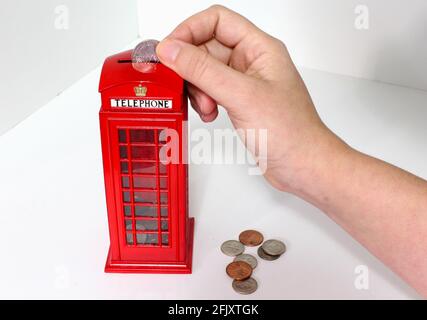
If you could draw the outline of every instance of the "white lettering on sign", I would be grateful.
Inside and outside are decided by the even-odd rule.
[[[147,99],[110,99],[111,105],[111,107],[116,108],[116,107],[131,108],[138,108],[161,109],[172,109],[172,100]]]

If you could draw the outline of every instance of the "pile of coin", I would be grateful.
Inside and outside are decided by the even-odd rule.
[[[239,237],[239,241],[235,240],[228,240],[221,245],[221,251],[226,255],[235,257],[232,263],[227,265],[226,272],[233,280],[232,286],[235,291],[241,294],[250,294],[256,291],[258,287],[257,281],[251,277],[253,270],[257,267],[258,263],[257,259],[253,255],[244,253],[245,249],[245,246],[252,247],[260,246],[257,252],[259,257],[267,261],[273,261],[278,259],[282,254],[286,252],[286,245],[281,241],[272,239],[264,242],[264,238],[262,234],[255,230],[247,230],[240,233]]]

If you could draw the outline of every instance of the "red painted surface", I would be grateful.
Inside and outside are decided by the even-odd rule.
[[[188,167],[182,159],[187,153],[187,98],[184,88],[184,81],[174,72],[160,63],[153,65],[153,71],[149,73],[141,73],[134,70],[130,62],[132,50],[106,58],[102,71],[99,88],[101,95],[100,125],[105,183],[110,239],[110,247],[105,268],[105,272],[142,273],[191,273],[192,259],[194,219],[188,216],[187,190],[188,178]],[[163,139],[162,133],[166,129],[174,129],[178,134],[179,163],[163,164],[160,160],[159,151],[168,142]],[[166,100],[171,104],[171,108],[145,108],[148,99],[153,103],[160,100]],[[137,96],[136,92],[143,87],[145,95]],[[131,103],[139,107],[126,107]]]

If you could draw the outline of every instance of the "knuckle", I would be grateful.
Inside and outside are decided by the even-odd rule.
[[[199,49],[197,52],[193,53],[192,57],[190,59],[188,69],[189,77],[192,79],[198,81],[196,80],[202,79],[205,74],[208,67],[209,61],[209,54],[203,50]]]
[[[271,37],[271,42],[274,47],[280,50],[287,50],[286,44],[281,40],[272,36]]]
[[[226,9],[223,5],[218,4],[214,4],[210,6],[209,9],[213,11],[222,11]]]

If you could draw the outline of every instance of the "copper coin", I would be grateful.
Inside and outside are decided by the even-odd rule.
[[[254,293],[257,289],[258,285],[256,280],[252,278],[248,278],[248,279],[240,281],[236,280],[233,281],[232,286],[234,290],[238,293],[246,295]]]
[[[226,268],[226,273],[232,278],[239,281],[244,280],[250,277],[252,273],[252,270],[251,266],[247,263],[243,261],[237,261],[230,263]]]
[[[245,245],[248,246],[256,246],[260,245],[263,241],[263,235],[259,232],[255,230],[247,230],[240,233],[239,237],[239,241]]]
[[[278,259],[279,257],[280,259],[280,255],[270,255],[265,252],[262,247],[259,247],[257,252],[259,257],[265,260],[269,261],[273,261]]]

